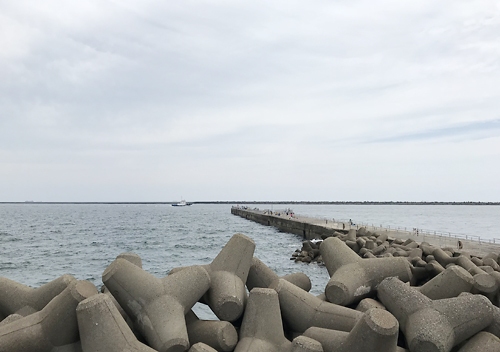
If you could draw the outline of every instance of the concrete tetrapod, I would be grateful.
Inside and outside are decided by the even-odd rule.
[[[256,287],[264,288],[268,288],[270,284],[274,281],[279,278],[277,274],[259,259],[254,256],[247,278],[246,285],[249,291]],[[294,273],[281,277],[284,279],[296,285],[306,291],[309,291],[311,288],[311,282],[309,278],[306,274],[302,273]]]
[[[486,332],[479,332],[462,346],[457,352],[496,352],[500,351],[500,339],[494,335],[490,333]]]
[[[132,320],[107,288],[104,284],[101,288],[101,292],[109,297],[130,328],[134,331],[133,320]],[[122,253],[117,256],[116,259],[124,259],[141,268],[142,268],[142,260],[139,255],[133,253],[127,252],[129,253]]]
[[[154,352],[155,350],[139,342],[123,318],[114,304],[108,296],[104,294],[99,294],[88,298],[79,303],[76,310],[81,342],[83,352],[150,352]]]
[[[498,290],[498,286],[499,287],[494,278],[484,271],[476,266],[471,260],[464,256],[459,256],[457,259],[456,264],[459,265],[473,275],[474,283],[473,288],[471,292],[476,293],[481,293],[487,296],[492,300],[494,295]]]
[[[323,352],[323,348],[320,342],[317,341],[306,336],[301,335],[292,340],[292,352]]]
[[[279,300],[278,295],[273,289],[261,288],[255,288],[250,292],[247,306],[244,314],[240,332],[240,339],[234,351],[235,352],[291,352],[292,347],[292,343],[285,338],[282,324]]]
[[[140,256],[135,253],[127,252],[123,253],[122,253],[117,256],[116,259],[124,259],[141,268],[142,268],[142,260]]]
[[[360,311],[364,313],[369,310],[374,308],[386,310],[386,309],[383,305],[383,304],[376,300],[371,298],[366,298],[362,300],[361,300],[356,307],[356,310]]]
[[[98,293],[96,287],[91,283],[87,281],[74,281],[69,284],[67,288],[53,299],[40,311],[6,325],[0,327],[0,352],[45,352],[67,350],[69,349],[74,350],[72,347],[64,348],[65,345],[72,345],[79,340],[78,327],[76,313],[76,308],[79,302]]]
[[[159,279],[127,260],[119,258],[113,261],[103,273],[103,282],[126,312],[134,320],[134,325],[143,335],[151,347],[161,352],[175,352],[184,351],[189,348],[189,342],[185,320],[185,315],[208,289],[210,285],[210,276],[202,266],[192,266],[164,278]]]
[[[312,326],[321,327],[335,330],[350,331],[359,319],[363,316],[362,312],[324,301],[283,279],[278,279],[271,284],[270,288],[274,289],[279,295],[279,301],[283,318],[289,327],[296,332],[301,333]]]
[[[422,286],[417,288],[420,292],[429,298],[434,300],[455,297],[464,292],[470,292],[474,284],[473,276],[463,268],[454,264],[441,273],[437,275]]]
[[[0,278],[0,306],[0,314],[7,316],[14,313],[26,316],[41,310],[56,296],[69,286],[68,285],[76,280],[72,275],[64,275],[37,288],[33,288],[5,278]]]
[[[232,236],[232,237],[209,266],[209,271],[211,283],[210,287],[206,295],[206,301],[214,313],[220,320],[231,321],[236,321],[244,312],[247,296],[245,285],[255,249],[255,241],[244,235],[239,233]]]
[[[0,322],[0,326],[6,325],[10,323],[23,318],[23,316],[18,314],[11,314]]]
[[[310,328],[305,331],[304,335],[320,342],[326,352],[391,352],[404,351],[404,349],[398,348],[397,344],[399,328],[399,323],[393,315],[384,310],[374,308],[367,311],[350,332],[337,331],[333,330],[315,327]]]
[[[378,297],[386,307],[399,321],[408,343],[411,352],[448,352],[456,345],[485,328],[492,322],[493,312],[490,301],[482,295],[465,295],[457,297],[433,301],[415,289],[407,285],[397,278],[386,278],[378,287]]]
[[[192,345],[200,342],[211,347],[220,352],[224,352],[233,351],[238,341],[238,334],[234,326],[230,323],[225,321],[209,320],[200,320],[191,309],[186,315],[186,321],[189,340]]]
[[[484,331],[488,332],[500,338],[500,308],[492,304],[491,303],[491,307],[493,311],[493,318],[491,322],[488,327],[483,330]],[[462,292],[459,297],[466,296],[474,296],[474,294],[467,292]]]
[[[193,344],[189,350],[189,352],[216,352],[216,350],[210,346],[201,342],[200,342]]]
[[[321,244],[320,249],[324,262],[331,277],[325,289],[325,293],[328,300],[333,303],[343,305],[348,305],[358,301],[374,293],[379,283],[387,277],[397,277],[405,282],[410,281],[412,274],[410,267],[410,263],[403,257],[396,257],[365,259],[361,258],[339,239],[334,237],[330,237]]]

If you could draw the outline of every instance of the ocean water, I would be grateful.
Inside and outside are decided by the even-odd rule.
[[[302,239],[296,235],[280,232],[275,228],[264,226],[230,214],[230,205],[195,205],[188,207],[173,207],[169,205],[125,204],[0,204],[0,276],[31,286],[37,287],[65,274],[70,274],[81,280],[89,280],[99,288],[102,284],[101,276],[105,268],[122,252],[133,252],[141,256],[144,269],[158,277],[164,277],[174,267],[210,263],[234,233],[244,233],[256,242],[255,254],[280,276],[299,271],[306,273],[311,279],[313,286],[311,293],[318,294],[322,292],[329,278],[325,267],[312,264],[296,263],[289,259],[295,249],[300,248]],[[324,218],[349,219],[360,222],[412,228],[416,227],[463,234],[476,235],[486,238],[500,238],[500,206],[382,205],[273,205],[274,210],[291,207],[297,214]],[[254,205],[260,209],[271,208],[271,205]]]

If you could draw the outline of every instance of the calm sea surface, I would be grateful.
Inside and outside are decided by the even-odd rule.
[[[102,286],[101,275],[105,268],[122,252],[134,252],[141,256],[144,269],[158,277],[163,277],[174,267],[210,263],[234,233],[244,233],[256,242],[255,254],[279,275],[302,271],[309,276],[313,284],[312,294],[322,293],[329,277],[325,268],[316,265],[298,264],[289,260],[291,254],[300,246],[301,238],[295,235],[280,232],[274,228],[261,225],[230,214],[231,205],[195,205],[188,207],[173,207],[169,205],[92,205],[0,204],[0,276],[36,287],[65,274],[71,274],[77,278],[91,281],[98,287]],[[484,238],[500,238],[500,206],[452,206],[428,205],[424,206],[396,205],[274,205],[274,210],[290,207],[298,214],[319,217],[345,219],[377,225],[385,225],[436,230],[462,234],[479,235]],[[271,208],[270,205],[255,205],[261,209]]]

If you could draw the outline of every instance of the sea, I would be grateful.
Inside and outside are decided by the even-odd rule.
[[[256,244],[254,255],[266,264],[280,276],[296,272],[303,272],[310,277],[312,284],[312,293],[317,295],[323,291],[329,277],[325,267],[314,264],[296,263],[290,259],[292,253],[301,247],[302,238],[297,235],[281,232],[275,228],[262,225],[231,214],[231,204],[196,204],[184,207],[174,207],[168,204],[53,204],[19,203],[15,204],[0,204],[0,276],[34,287],[38,287],[65,274],[70,274],[80,280],[89,280],[99,288],[103,285],[101,276],[106,267],[121,253],[132,252],[141,256],[144,269],[159,278],[166,276],[171,269],[182,266],[209,264],[234,234],[241,233],[253,239]],[[500,238],[500,206],[490,205],[356,205],[252,204],[250,208],[269,209],[276,211],[288,208],[299,215],[338,220],[348,219],[360,223],[405,228],[418,228],[459,234],[478,235],[482,238]],[[203,318],[211,318],[206,310],[199,308],[198,314]]]

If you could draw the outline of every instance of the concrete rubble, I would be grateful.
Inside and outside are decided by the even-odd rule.
[[[65,275],[37,288],[31,288],[5,278],[0,278],[0,352],[145,352],[149,351],[170,352],[265,352],[435,352],[500,351],[500,269],[498,252],[481,257],[452,248],[438,248],[428,243],[397,239],[363,229],[339,231],[316,241],[305,241],[291,258],[299,263],[320,263],[326,266],[324,293],[318,296],[309,293],[311,282],[305,274],[299,272],[280,277],[254,255],[255,242],[243,234],[234,235],[212,262],[203,265],[172,269],[165,278],[157,278],[142,268],[141,258],[133,253],[123,253],[111,261],[102,274],[101,294],[92,283]],[[198,302],[206,304],[220,320],[203,320],[198,318],[191,308]]]

